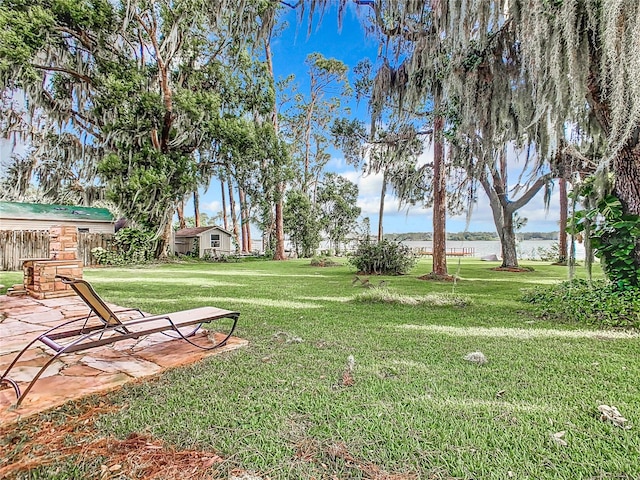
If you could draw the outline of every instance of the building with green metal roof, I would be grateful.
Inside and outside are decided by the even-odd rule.
[[[95,233],[114,233],[114,225],[115,219],[108,209],[90,207],[52,204],[45,204],[10,202],[0,202],[0,230],[47,230],[54,225],[75,225],[80,232]]]

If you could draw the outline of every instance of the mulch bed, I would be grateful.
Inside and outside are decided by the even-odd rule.
[[[151,480],[200,480],[220,478],[231,480],[269,480],[269,475],[257,475],[238,468],[233,460],[219,456],[215,452],[189,449],[180,450],[147,434],[133,433],[124,439],[99,435],[95,422],[103,415],[116,412],[123,406],[108,404],[98,400],[70,402],[56,410],[31,417],[17,424],[0,426],[0,447],[3,453],[0,459],[0,479],[31,478],[29,472],[47,466],[77,465],[80,461],[94,465],[96,472],[84,472],[92,479],[107,480],[124,478]],[[326,444],[307,438],[299,444],[294,460],[316,463],[322,474],[319,478],[338,480],[337,475],[331,475],[331,471],[340,464],[342,469],[351,470],[355,476],[370,480],[417,480],[420,476],[411,472],[397,473],[387,472],[370,461],[354,457],[342,442]],[[343,373],[342,386],[349,387],[355,382],[348,369]],[[454,478],[435,469],[427,478],[444,480]]]
[[[431,281],[439,281],[452,282],[456,280],[457,278],[453,275],[441,275],[431,272],[431,273],[423,275],[417,278],[420,280]]]
[[[534,271],[534,269],[530,267],[494,267],[496,268],[492,268],[489,270],[495,271],[499,271],[510,272],[519,273],[530,272]]]
[[[214,453],[195,450],[178,450],[162,441],[143,434],[133,433],[123,440],[112,437],[103,437],[96,435],[95,421],[100,415],[117,411],[119,407],[103,404],[87,406],[77,414],[70,415],[63,421],[45,421],[40,417],[35,417],[22,424],[0,427],[0,444],[5,452],[0,460],[0,478],[14,478],[37,468],[49,465],[58,464],[71,457],[86,459],[102,458],[100,469],[92,478],[109,479],[124,475],[128,478],[161,479],[186,479],[190,480],[211,478],[211,466],[224,462],[223,458]]]

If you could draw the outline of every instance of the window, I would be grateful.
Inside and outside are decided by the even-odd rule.
[[[78,232],[81,233],[88,233],[90,232],[89,228],[78,228]]]
[[[220,248],[220,235],[218,234],[211,234],[210,239],[210,244],[211,248]]]

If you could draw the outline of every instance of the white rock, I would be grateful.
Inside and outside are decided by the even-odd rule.
[[[486,357],[482,352],[478,351],[474,352],[472,352],[465,355],[464,360],[474,363],[482,365],[482,364],[486,364],[488,361]]]

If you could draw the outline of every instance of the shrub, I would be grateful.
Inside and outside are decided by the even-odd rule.
[[[107,265],[123,265],[131,263],[141,263],[153,259],[155,247],[152,234],[141,230],[130,228],[125,228],[120,230],[114,235],[113,246],[113,250],[107,250],[101,247],[92,248],[91,252],[98,264]]]
[[[569,229],[575,233],[584,233],[589,235],[592,246],[595,250],[595,256],[601,259],[604,271],[610,281],[615,285],[618,290],[628,290],[637,291],[640,286],[640,265],[635,255],[637,246],[640,241],[640,216],[625,213],[621,200],[610,194],[599,200],[595,207],[576,212]],[[581,189],[580,194],[589,197],[594,195],[595,189],[594,184],[595,180],[588,181]]]
[[[155,244],[153,234],[147,231],[131,228],[123,228],[116,233],[114,237],[114,244],[117,252],[121,254],[124,259],[127,263],[141,263],[153,259],[155,251]]]
[[[340,266],[341,264],[334,261],[329,258],[325,257],[313,257],[311,260],[310,264],[311,266],[322,267],[327,267]]]
[[[206,253],[203,259],[208,262],[223,263],[239,263],[242,259],[237,255],[232,255],[222,254],[213,256],[208,253]]]
[[[91,249],[91,253],[96,260],[97,264],[102,265],[121,265],[125,263],[121,256],[115,251],[107,250],[101,247],[95,247]]]
[[[538,315],[545,318],[562,320],[608,328],[631,328],[640,329],[640,289],[621,290],[615,285],[606,281],[595,281],[591,283],[581,280],[574,280],[561,283],[552,287],[540,287],[526,291],[523,296],[523,301],[533,304]]]
[[[560,250],[558,242],[555,242],[548,247],[538,247],[535,253],[540,259],[541,261],[548,262],[556,262],[560,260]]]
[[[348,263],[355,267],[359,273],[371,275],[372,274],[377,275],[381,274],[388,275],[399,275],[408,273],[417,261],[410,248],[400,243],[392,242],[386,240],[376,243],[372,243],[366,240],[359,243],[355,252],[351,254]]]
[[[415,296],[403,295],[383,287],[372,287],[365,291],[358,294],[353,297],[352,301],[359,303],[377,304],[382,303],[396,305],[402,305],[417,306],[421,305],[430,306],[447,306],[464,307],[470,304],[470,300],[459,295],[442,293],[419,296]]]

